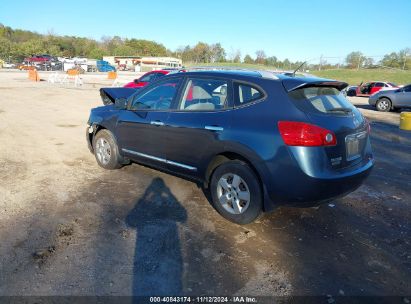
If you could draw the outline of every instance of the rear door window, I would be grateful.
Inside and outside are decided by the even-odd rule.
[[[210,111],[221,110],[227,108],[229,96],[229,81],[222,79],[188,79],[181,101],[178,106],[178,110],[191,111]]]
[[[330,87],[309,87],[296,90],[289,93],[291,99],[297,107],[305,111],[312,112],[320,112],[326,114],[346,114],[356,108],[345,98],[345,97],[340,91],[334,88]]]

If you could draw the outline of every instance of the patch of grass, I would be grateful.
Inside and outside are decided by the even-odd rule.
[[[339,69],[337,70],[311,71],[310,70],[310,74],[320,77],[339,80],[344,81],[352,85],[357,85],[362,82],[371,81],[383,81],[392,82],[398,85],[405,85],[411,83],[411,71],[394,70],[382,69],[358,70],[344,69]]]

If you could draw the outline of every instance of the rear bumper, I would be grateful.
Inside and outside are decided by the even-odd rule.
[[[361,186],[364,181],[369,175],[373,167],[374,163],[373,159],[369,159],[364,165],[348,173],[322,178],[310,176],[301,171],[299,174],[291,173],[290,177],[286,176],[276,183],[275,187],[271,189],[267,189],[266,198],[266,209],[271,210],[279,206],[306,207],[316,206],[333,200],[337,198],[342,197],[354,191]]]

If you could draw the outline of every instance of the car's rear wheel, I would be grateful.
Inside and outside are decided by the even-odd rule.
[[[391,110],[391,101],[387,98],[380,98],[376,103],[376,107],[378,111],[387,112]]]
[[[94,154],[98,164],[103,168],[111,170],[120,168],[124,162],[123,157],[119,154],[117,145],[113,135],[109,130],[103,129],[98,132],[95,136],[93,140],[93,146]]]
[[[262,193],[260,184],[258,178],[252,169],[245,163],[241,161],[236,160],[226,162],[219,166],[214,172],[211,179],[210,188],[213,206],[222,216],[231,221],[238,224],[248,224],[255,220],[262,212]]]

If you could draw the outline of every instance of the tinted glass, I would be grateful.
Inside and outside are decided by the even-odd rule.
[[[376,82],[375,87],[384,87],[384,83],[377,83]]]
[[[336,109],[346,108],[353,110],[354,106],[349,102],[341,92],[334,88],[330,87],[310,87],[292,91],[289,95],[296,105],[304,110],[308,110],[317,111],[324,113],[329,113],[338,114],[339,112],[335,112]]]
[[[237,96],[235,103],[237,106],[249,103],[257,100],[263,97],[263,93],[256,88],[250,85],[244,84],[237,84],[235,85]]]
[[[133,110],[166,110],[171,108],[171,104],[177,93],[180,81],[179,79],[171,79],[159,83],[145,93],[139,94],[134,98],[131,108]]]
[[[411,92],[411,85],[407,85],[409,86],[405,86],[403,89],[404,92]]]
[[[142,82],[149,82],[153,80],[156,76],[156,74],[155,73],[151,73],[153,74],[149,74],[144,76],[139,80]]]
[[[204,79],[190,79],[187,83],[180,103],[178,108],[179,110],[196,111],[210,111],[224,109],[227,104],[228,83],[226,80]]]
[[[155,79],[158,79],[166,75],[167,74],[159,73],[154,74],[156,75]]]

